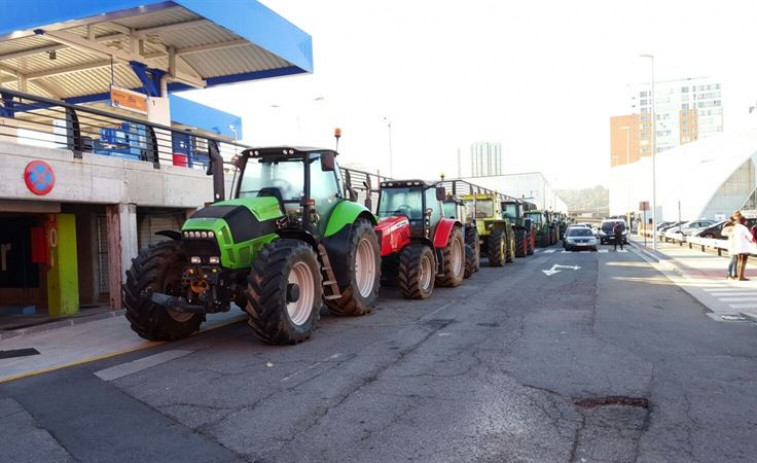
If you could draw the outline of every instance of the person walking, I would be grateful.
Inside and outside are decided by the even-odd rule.
[[[623,227],[619,221],[614,224],[613,228],[614,240],[614,249],[616,252],[619,243],[622,251],[623,249]]]
[[[730,258],[728,269],[727,279],[732,279],[734,280],[738,278],[737,274],[738,254],[735,250],[735,236],[733,232],[736,224],[735,214],[725,223],[721,231],[721,235],[728,238],[728,251]]]
[[[747,221],[739,210],[732,215],[736,222],[732,232],[734,242],[733,249],[734,254],[738,254],[737,269],[737,280],[742,281],[749,281],[745,276],[745,269],[750,251],[753,243],[753,238],[751,232],[745,225]]]

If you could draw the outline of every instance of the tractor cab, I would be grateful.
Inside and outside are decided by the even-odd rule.
[[[336,152],[325,149],[285,148],[250,149],[243,152],[241,157],[235,159],[234,163],[240,170],[239,180],[235,184],[234,197],[241,199],[250,198],[273,198],[284,218],[280,224],[283,228],[300,230],[318,237],[323,235],[330,216],[337,204],[346,197],[336,161]]]
[[[382,182],[377,214],[380,219],[392,218],[395,220],[404,218],[410,222],[410,233],[413,238],[430,238],[434,229],[442,217],[446,217],[441,201],[446,198],[444,189],[420,180],[409,180],[405,181],[392,181]]]

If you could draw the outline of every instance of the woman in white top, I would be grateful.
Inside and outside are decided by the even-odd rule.
[[[738,254],[734,252],[734,239],[733,230],[737,220],[734,216],[728,220],[728,221],[723,227],[720,234],[728,238],[728,252],[730,257],[730,261],[728,267],[728,272],[727,279],[737,279]]]
[[[738,220],[734,227],[731,236],[733,242],[732,253],[739,256],[737,270],[738,276],[738,280],[743,281],[749,280],[744,275],[746,263],[750,252],[752,248],[753,238],[751,233],[745,225],[746,219],[739,213],[737,217],[734,213],[734,218]]]

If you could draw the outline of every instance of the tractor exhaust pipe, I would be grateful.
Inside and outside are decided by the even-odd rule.
[[[213,185],[214,195],[213,202],[223,201],[225,198],[225,186],[223,162],[217,140],[208,140],[209,162],[210,160],[206,174],[209,175],[213,175]]]
[[[154,293],[150,294],[152,302],[159,305],[178,312],[189,313],[199,313],[203,314],[207,312],[204,307],[200,305],[190,304],[186,300],[173,296],[161,293]]]

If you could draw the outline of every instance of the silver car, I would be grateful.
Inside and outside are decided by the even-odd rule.
[[[567,250],[575,250],[588,249],[593,251],[597,251],[597,239],[590,228],[578,226],[580,227],[569,227],[566,232],[563,241],[564,248]]]

